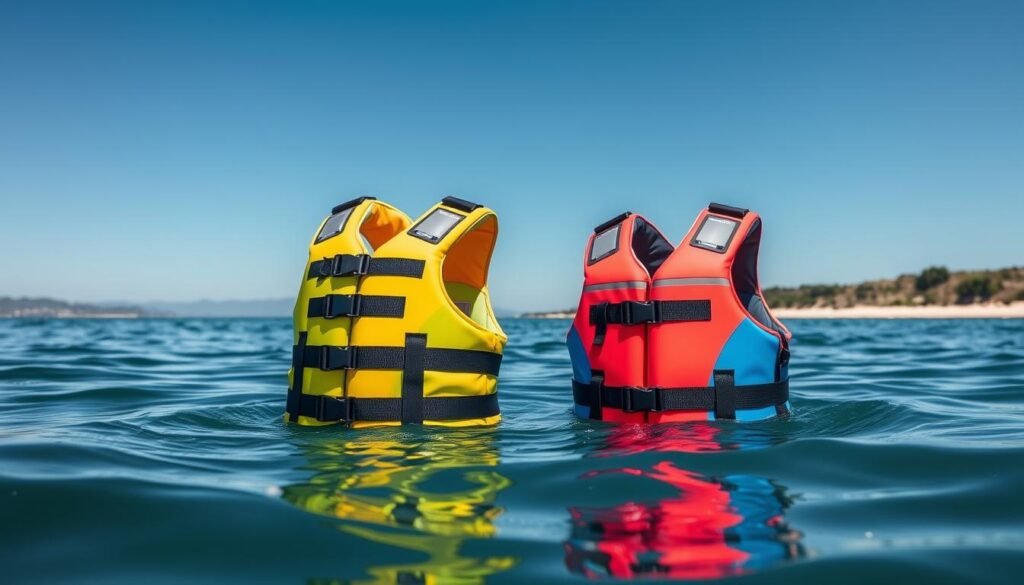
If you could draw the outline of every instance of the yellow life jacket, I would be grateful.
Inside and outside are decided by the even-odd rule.
[[[295,338],[286,413],[287,420],[305,425],[349,423],[357,427],[416,423],[447,426],[495,425],[500,419],[496,392],[498,371],[506,338],[492,311],[487,286],[487,274],[498,231],[497,217],[490,208],[448,196],[414,223],[402,211],[370,196],[336,206],[314,236],[294,312]]]

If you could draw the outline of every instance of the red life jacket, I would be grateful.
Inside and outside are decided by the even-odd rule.
[[[675,248],[654,226],[641,216],[625,213],[597,227],[586,248],[584,284],[579,307],[567,339],[574,372],[574,407],[579,416],[615,422],[664,422],[723,419],[760,420],[788,412],[789,331],[769,313],[758,283],[757,262],[762,230],[761,217],[748,210],[713,203],[703,210],[680,245]]]

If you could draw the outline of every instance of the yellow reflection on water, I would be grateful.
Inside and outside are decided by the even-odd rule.
[[[355,436],[348,440],[323,443],[308,457],[314,474],[307,482],[286,487],[283,493],[285,499],[309,511],[341,520],[340,530],[368,541],[400,548],[410,554],[394,555],[394,564],[365,567],[370,579],[345,581],[357,584],[414,583],[471,585],[485,582],[487,577],[514,567],[518,559],[508,556],[470,557],[462,553],[464,541],[474,538],[489,538],[495,534],[494,522],[504,510],[494,503],[498,494],[512,483],[497,471],[499,457],[490,434],[449,432],[441,435],[403,442],[389,438]],[[428,559],[418,562],[401,563],[400,559],[424,557]]]

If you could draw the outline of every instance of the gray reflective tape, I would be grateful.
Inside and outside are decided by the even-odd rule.
[[[588,285],[583,287],[583,292],[588,292],[605,290],[624,289],[642,289],[647,287],[647,283],[644,281],[624,281],[620,282],[616,282]]]
[[[729,280],[725,278],[703,277],[692,277],[690,278],[678,278],[657,280],[653,284],[654,287],[665,286],[683,286],[704,285],[729,286]]]

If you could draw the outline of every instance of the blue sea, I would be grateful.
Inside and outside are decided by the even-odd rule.
[[[393,583],[397,584],[580,583],[595,580],[663,580],[742,579],[750,583],[900,583],[1019,582],[1024,571],[1024,321],[793,321],[792,417],[759,423],[714,422],[658,426],[616,426],[576,419],[571,412],[570,366],[563,342],[568,321],[505,320],[509,341],[499,386],[504,420],[497,428],[452,430],[412,427],[356,431],[338,427],[301,428],[282,422],[292,332],[289,320],[0,321],[0,583]]]

